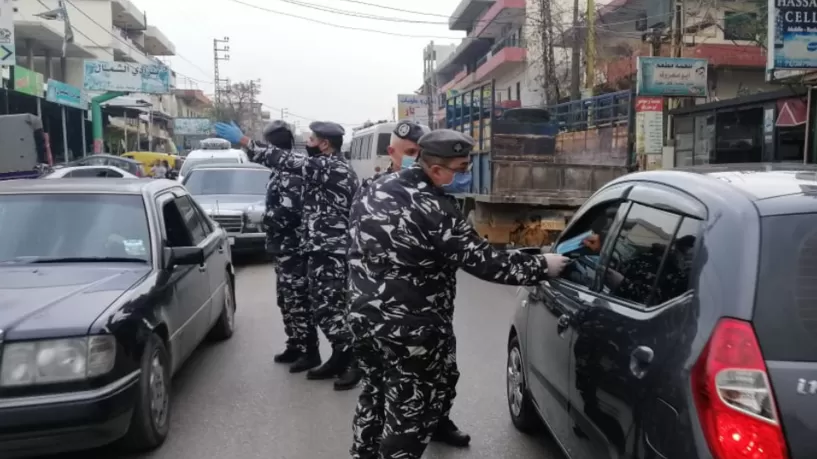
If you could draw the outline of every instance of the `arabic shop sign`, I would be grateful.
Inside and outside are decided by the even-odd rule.
[[[708,63],[707,59],[681,58],[650,57],[638,57],[637,95],[644,96],[706,97],[708,93],[707,73],[708,69]]]
[[[174,135],[211,135],[212,131],[212,125],[210,120],[205,118],[176,118],[174,121]]]
[[[398,121],[410,120],[420,124],[428,125],[428,98],[425,96],[420,96],[413,94],[398,94]]]
[[[53,79],[49,79],[47,85],[46,100],[65,106],[87,110],[88,108],[88,102],[86,94],[82,89]]]
[[[768,39],[768,61],[767,66],[769,70],[804,69],[817,68],[817,0],[769,0],[768,5],[769,28]]]
[[[85,60],[84,65],[84,89],[91,91],[113,91],[134,92],[152,94],[167,94],[170,89],[170,71],[168,67],[159,65],[143,65],[126,63],[91,60]]]
[[[13,68],[14,74],[14,90],[18,92],[38,97],[42,97],[43,87],[43,75],[41,74],[20,66],[16,66]]]

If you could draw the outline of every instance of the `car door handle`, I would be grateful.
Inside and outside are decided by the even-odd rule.
[[[218,252],[220,253],[224,253],[224,242],[222,241],[218,247]]]
[[[636,378],[640,379],[645,376],[654,357],[654,351],[650,348],[646,346],[639,346],[631,352],[630,365],[630,371]]]
[[[562,336],[569,326],[571,321],[569,314],[563,314],[558,318],[557,323],[557,333]]]
[[[203,265],[199,265],[198,270],[201,272],[205,272],[207,269],[207,265],[205,264],[201,264]]]

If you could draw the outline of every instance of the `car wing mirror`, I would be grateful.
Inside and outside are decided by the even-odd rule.
[[[177,266],[181,266],[200,265],[204,264],[204,251],[202,248],[193,246],[194,247],[169,247],[164,249],[165,269],[171,269]]]

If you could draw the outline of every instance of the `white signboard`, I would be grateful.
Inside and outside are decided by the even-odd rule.
[[[165,94],[170,92],[170,69],[162,65],[144,65],[122,62],[115,62],[91,60],[85,60],[84,65],[84,89],[91,91],[117,91],[156,94]]]
[[[663,153],[663,97],[638,97],[636,100],[636,152],[640,155],[658,155]]]
[[[408,94],[398,94],[398,106],[397,121],[406,120],[410,120],[423,125],[429,125],[428,114],[428,97],[424,95]]]
[[[16,62],[14,23],[14,9],[12,0],[0,0],[0,67],[5,66],[14,66]]]
[[[210,135],[213,130],[211,120],[204,118],[176,118],[174,121],[174,134],[179,135]]]

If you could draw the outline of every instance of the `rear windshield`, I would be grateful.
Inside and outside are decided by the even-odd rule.
[[[757,288],[754,324],[766,360],[791,361],[817,361],[817,214],[802,214],[764,217],[761,221],[761,244],[760,265]]]
[[[214,158],[192,158],[194,159],[187,158],[180,170],[180,175],[184,176],[188,175],[189,171],[195,166],[199,166],[205,164],[218,164],[239,163],[239,159],[236,157],[218,157]]]
[[[198,169],[193,171],[186,177],[184,185],[193,196],[205,195],[228,195],[232,194],[264,196],[266,193],[269,171],[265,170],[255,170],[249,169],[245,170],[233,169],[214,170],[210,169]]]

